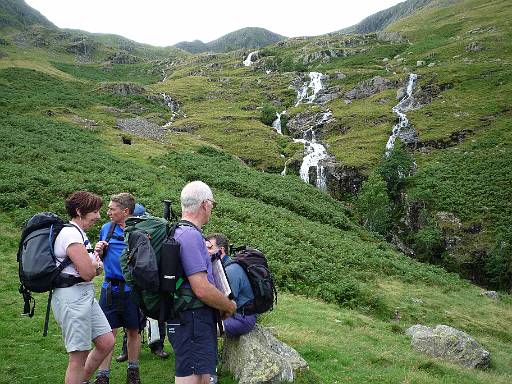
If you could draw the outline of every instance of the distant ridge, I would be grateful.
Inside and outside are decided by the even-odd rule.
[[[40,25],[51,28],[58,28],[40,13],[28,5],[22,0],[0,0],[0,29],[8,28],[23,29],[36,25]]]
[[[435,0],[407,0],[387,9],[381,11],[367,17],[359,23],[341,30],[338,32],[349,33],[359,33],[361,34],[374,32],[382,30],[392,23],[400,19],[409,15],[431,3]]]
[[[277,42],[286,39],[287,37],[277,34],[263,28],[253,27],[248,27],[227,34],[217,39],[207,43],[197,40],[190,42],[183,42],[177,43],[174,47],[182,49],[191,53],[198,53],[210,51],[213,52],[226,52],[239,49],[250,48],[260,48]]]

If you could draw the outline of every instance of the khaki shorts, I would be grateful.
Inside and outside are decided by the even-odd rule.
[[[92,283],[83,283],[66,288],[56,288],[54,291],[51,304],[55,319],[62,330],[62,335],[67,352],[80,351],[87,351],[91,349],[93,340],[97,337],[112,331],[111,328],[94,295],[94,287]]]

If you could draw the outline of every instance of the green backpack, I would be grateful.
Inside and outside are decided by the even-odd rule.
[[[124,232],[126,247],[120,259],[122,271],[126,282],[131,287],[131,298],[139,307],[146,316],[163,321],[176,317],[178,311],[203,305],[193,294],[190,288],[180,287],[186,278],[183,271],[180,260],[180,244],[173,238],[175,229],[180,225],[194,225],[183,220],[171,226],[166,219],[147,215],[127,218]]]

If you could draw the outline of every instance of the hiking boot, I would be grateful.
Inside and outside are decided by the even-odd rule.
[[[127,353],[123,352],[115,359],[118,362],[123,362],[127,360],[128,358]]]
[[[95,378],[94,384],[109,384],[109,377],[105,376],[99,376]]]
[[[169,356],[169,354],[165,351],[163,349],[159,349],[151,350],[152,353],[157,356],[163,359],[167,359]]]
[[[141,384],[140,378],[139,375],[139,368],[128,368],[127,371],[127,375],[126,384]]]

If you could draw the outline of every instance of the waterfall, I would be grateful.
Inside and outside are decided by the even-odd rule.
[[[325,167],[319,164],[321,160],[328,158],[329,156],[325,147],[321,144],[317,142],[315,132],[313,128],[311,128],[303,133],[303,139],[294,139],[294,142],[300,142],[304,144],[304,156],[300,171],[300,178],[307,183],[309,183],[309,170],[312,166],[316,168],[316,187],[323,191],[326,191],[326,180]],[[316,125],[321,127],[332,115],[331,110],[324,113],[321,121]],[[307,139],[309,132],[311,135],[311,140]]]
[[[298,106],[305,98],[307,101],[307,103],[312,103],[315,99],[317,94],[323,87],[321,80],[323,74],[316,72],[310,72],[309,75],[310,81],[304,83],[301,89],[297,91],[297,101],[295,106]]]
[[[252,56],[258,53],[258,51],[256,51],[249,53],[249,54],[245,60],[243,62],[244,66],[250,66],[252,63]]]
[[[405,114],[405,112],[411,109],[413,104],[414,99],[412,95],[413,89],[417,78],[417,74],[410,74],[406,90],[406,96],[402,98],[398,104],[391,109],[398,117],[398,123],[394,125],[391,136],[390,136],[386,145],[386,150],[385,155],[389,156],[394,145],[396,138],[400,135],[401,131],[409,127],[409,122]]]
[[[170,127],[175,118],[176,118],[178,109],[179,109],[179,103],[173,99],[172,98],[171,96],[166,94],[167,93],[160,93],[163,98],[166,105],[170,110],[172,113],[171,120],[165,123],[165,124],[161,127],[166,128]]]
[[[276,120],[273,121],[272,126],[278,133],[282,135],[281,118],[282,113],[286,112],[284,111],[281,113],[276,112],[276,116],[277,116]]]

